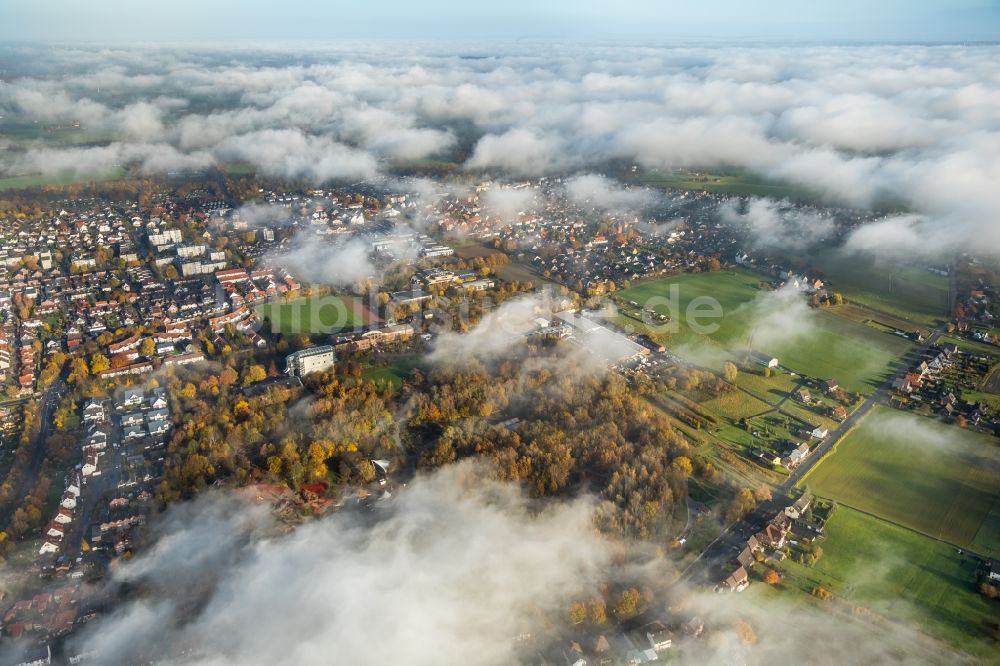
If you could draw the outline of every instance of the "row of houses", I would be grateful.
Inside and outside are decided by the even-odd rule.
[[[63,541],[69,526],[74,520],[74,516],[82,489],[80,473],[74,470],[67,474],[65,481],[65,488],[55,514],[43,531],[43,540],[39,550],[39,555],[47,555],[57,553],[61,550]]]
[[[778,513],[759,531],[747,539],[736,558],[736,568],[715,586],[716,592],[740,592],[750,585],[749,572],[757,561],[757,554],[765,550],[778,551],[785,546],[788,533],[791,531],[796,521],[802,519],[811,505],[811,497],[804,495]]]

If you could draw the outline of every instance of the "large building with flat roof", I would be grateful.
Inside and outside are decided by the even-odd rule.
[[[286,373],[291,376],[303,376],[315,372],[325,371],[335,365],[335,351],[332,346],[324,345],[301,350],[288,355],[286,359]]]

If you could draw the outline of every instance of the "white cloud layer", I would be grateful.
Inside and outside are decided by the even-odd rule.
[[[613,160],[650,167],[742,168],[807,187],[838,201],[862,207],[881,201],[902,202],[924,219],[910,230],[942,250],[1000,251],[1000,226],[993,223],[1000,204],[1000,82],[998,45],[929,46],[667,47],[539,45],[472,47],[467,58],[453,50],[399,44],[395,49],[347,47],[301,52],[132,50],[63,48],[30,52],[12,65],[28,72],[0,85],[0,113],[8,123],[80,124],[82,131],[110,138],[110,144],[65,148],[46,141],[20,141],[4,162],[8,173],[64,173],[137,164],[144,173],[209,166],[220,161],[248,161],[266,174],[314,181],[368,179],[382,173],[386,159],[460,158],[468,169],[501,170],[513,176],[590,173]],[[883,249],[897,245],[872,231],[854,243]]]
[[[592,505],[583,500],[554,505],[536,512],[514,486],[492,482],[468,466],[453,466],[416,482],[373,515],[346,510],[300,527],[289,535],[250,539],[273,531],[273,519],[259,507],[250,513],[242,503],[210,496],[172,509],[157,545],[118,572],[114,580],[140,586],[148,592],[86,634],[81,641],[97,663],[127,663],[143,657],[189,664],[383,664],[403,661],[414,666],[448,664],[506,665],[519,662],[517,636],[547,625],[542,617],[560,621],[566,604],[577,595],[592,594],[609,561],[608,550],[592,528]]]

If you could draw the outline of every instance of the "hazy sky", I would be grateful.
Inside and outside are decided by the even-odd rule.
[[[0,0],[0,40],[96,41],[115,42],[278,40],[342,40],[346,38],[406,38],[419,39],[622,38],[680,40],[930,41],[1000,40],[1000,0],[622,0],[505,0],[498,2],[431,0],[281,0],[175,0],[148,2],[141,0]]]

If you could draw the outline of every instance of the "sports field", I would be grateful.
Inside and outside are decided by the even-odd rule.
[[[876,407],[854,430],[838,443],[834,451],[807,475],[802,483],[818,494],[929,535],[992,557],[1000,556],[1000,450],[993,438],[885,407]]]
[[[256,306],[255,311],[259,317],[268,319],[273,331],[288,334],[316,335],[351,329],[378,322],[379,318],[367,308],[361,299],[349,296],[324,295],[326,296],[305,297],[284,301],[275,301]]]
[[[816,587],[823,587],[841,598],[912,627],[976,655],[996,655],[996,644],[991,632],[997,621],[997,603],[978,594],[975,587],[976,561],[957,553],[955,548],[841,505],[835,510],[825,526],[826,538],[821,543],[824,555],[809,569],[788,559],[782,566],[786,573],[786,583],[799,585],[806,594]]]
[[[742,270],[684,274],[637,285],[621,292],[622,310],[615,322],[641,330],[651,330],[647,324],[630,315],[630,301],[675,318],[677,326],[671,331],[666,324],[652,327],[667,348],[695,362],[717,368],[725,360],[743,361],[748,344],[756,351],[777,357],[782,365],[800,374],[819,379],[835,379],[847,390],[869,393],[887,377],[897,361],[913,345],[909,340],[874,328],[851,318],[838,316],[834,311],[807,308],[802,300],[793,311],[774,298],[774,293],[758,288],[761,276]],[[714,327],[711,332],[697,333],[686,324],[689,307],[697,299],[714,299],[721,306],[722,318],[702,318],[700,322]]]

